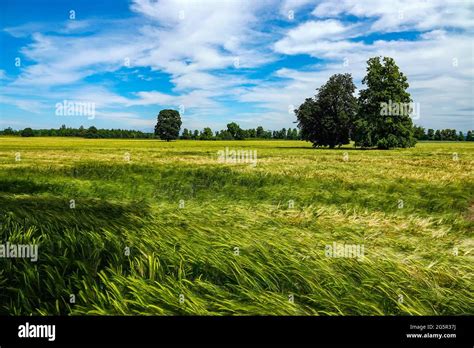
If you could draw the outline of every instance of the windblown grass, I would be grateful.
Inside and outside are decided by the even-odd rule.
[[[473,285],[473,251],[474,143],[420,143],[413,149],[386,151],[359,151],[348,147],[337,150],[314,150],[307,143],[294,141],[257,141],[227,142],[181,141],[168,143],[148,140],[98,140],[55,138],[1,138],[0,143],[0,243],[39,244],[39,261],[0,258],[0,314],[123,315],[425,315],[474,314]],[[258,163],[255,168],[245,164],[222,164],[217,162],[217,151],[225,148],[258,150]],[[364,245],[365,254],[362,259],[326,257],[325,246],[334,242]],[[130,153],[131,162],[124,161],[125,153]],[[70,209],[70,199],[75,200],[76,208]],[[76,302],[70,303],[70,294],[75,294]],[[458,153],[459,161],[453,161],[453,153]],[[344,151],[350,156],[348,161],[343,160]],[[14,161],[18,151],[22,161]],[[184,201],[184,208],[179,208],[180,199]]]

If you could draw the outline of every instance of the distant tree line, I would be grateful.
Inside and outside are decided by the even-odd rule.
[[[42,137],[49,136],[72,137],[95,138],[112,138],[135,139],[153,139],[157,138],[167,140],[166,133],[161,135],[134,130],[114,129],[98,129],[94,126],[87,128],[82,127],[77,128],[67,127],[63,125],[58,129],[33,129],[29,127],[22,130],[15,130],[10,127],[6,128],[2,131],[0,129],[0,135],[31,137]],[[239,125],[234,122],[228,124],[226,129],[213,132],[208,126],[202,130],[189,130],[185,128],[180,136],[178,134],[177,138],[191,140],[232,140],[255,139],[277,139],[298,140],[302,139],[300,133],[296,128],[285,128],[275,131],[265,130],[261,125],[255,129],[241,129]],[[170,140],[176,138],[172,137]]]
[[[125,138],[129,139],[138,138],[143,139],[150,138],[154,138],[154,133],[147,133],[135,130],[113,129],[98,129],[93,126],[86,128],[82,126],[78,128],[67,127],[63,125],[58,129],[39,129],[25,128],[25,129],[16,131],[9,127],[0,132],[0,135],[14,135],[26,137],[41,136],[56,136],[73,137],[96,138]]]
[[[474,131],[470,130],[464,135],[462,131],[457,132],[455,129],[444,129],[440,130],[428,129],[426,132],[424,127],[418,126],[414,126],[414,134],[415,138],[419,140],[440,141],[474,141]]]
[[[301,136],[296,128],[292,129],[283,128],[279,131],[269,131],[260,126],[255,129],[243,129],[235,122],[228,123],[226,129],[214,132],[209,127],[205,127],[202,131],[196,130],[190,130],[184,127],[182,134],[179,134],[182,123],[180,115],[177,110],[169,109],[165,109],[160,111],[157,117],[157,121],[154,134],[159,138],[168,141],[180,138],[184,140],[232,140],[257,139],[281,139],[296,140],[301,139]]]
[[[227,124],[227,128],[223,130],[213,132],[208,126],[201,131],[197,130],[189,130],[185,127],[179,139],[196,140],[232,140],[255,139],[277,139],[296,140],[300,140],[301,136],[296,128],[284,128],[275,131],[265,130],[261,125],[255,129],[242,129],[239,125],[234,122]]]
[[[214,132],[208,126],[202,130],[189,130],[185,127],[179,138],[185,140],[220,140],[263,139],[274,139],[301,140],[301,131],[295,128],[284,128],[275,131],[265,130],[261,125],[255,129],[242,129],[236,123],[232,122],[227,125],[227,129]],[[76,128],[71,128],[63,125],[58,129],[38,129],[26,128],[22,130],[14,130],[10,127],[0,130],[0,135],[21,136],[25,137],[40,136],[62,136],[92,138],[101,138],[152,139],[157,137],[154,134],[135,130],[110,129],[98,129],[94,126],[87,128],[82,127]],[[414,137],[418,140],[441,141],[474,141],[474,130],[470,130],[465,134],[461,131],[457,131],[454,129],[444,129],[440,130],[428,129],[418,126],[414,126]]]

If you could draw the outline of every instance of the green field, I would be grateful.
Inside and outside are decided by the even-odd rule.
[[[418,143],[416,148],[386,151],[356,150],[351,146],[334,150],[312,149],[309,143],[298,141],[188,141],[164,142],[156,140],[99,140],[72,138],[36,138],[0,137],[0,243],[38,244],[39,260],[0,258],[0,314],[129,315],[427,315],[474,314],[473,284],[474,170],[474,143]],[[258,165],[218,163],[217,152],[226,148],[257,150]],[[334,243],[363,246],[363,257],[327,257],[326,246]]]

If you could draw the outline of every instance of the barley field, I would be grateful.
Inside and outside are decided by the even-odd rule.
[[[38,261],[22,258],[0,258],[0,314],[19,315],[384,315],[449,315],[474,314],[474,240],[474,143],[418,143],[415,148],[395,150],[356,150],[351,145],[335,150],[313,149],[309,143],[298,141],[181,141],[0,137],[0,243],[38,244]],[[218,153],[227,149],[257,151],[256,165],[218,161]],[[357,245],[358,255],[328,255],[328,245]]]

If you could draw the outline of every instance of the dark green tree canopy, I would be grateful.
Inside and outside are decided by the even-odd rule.
[[[241,130],[240,126],[236,123],[234,122],[230,122],[232,123],[227,124],[227,130],[233,138],[237,138],[238,135]]]
[[[295,112],[298,122],[298,126],[301,130],[301,135],[304,140],[311,141],[314,146],[328,146],[332,148],[349,143],[350,139],[351,126],[357,111],[357,100],[354,95],[355,87],[350,74],[335,74],[329,78],[328,82],[319,88],[315,98],[308,98]]]
[[[211,129],[212,128],[206,127],[203,131],[201,135],[201,140],[211,140],[213,137],[213,133]]]
[[[361,82],[368,87],[360,92],[359,101],[358,116],[355,125],[354,139],[356,146],[365,147],[377,147],[383,149],[399,147],[410,147],[415,145],[413,123],[408,111],[412,101],[407,89],[409,86],[406,76],[401,72],[393,59],[389,57],[384,57],[381,62],[381,57],[375,57],[368,60],[367,74]]]
[[[180,129],[182,124],[181,118],[179,112],[176,110],[169,109],[165,109],[160,111],[157,117],[157,123],[155,127],[155,134],[161,139],[168,141],[173,140],[178,138]]]
[[[24,137],[30,137],[34,136],[34,132],[33,132],[32,128],[26,127],[28,128],[23,129],[21,132],[21,136]]]

